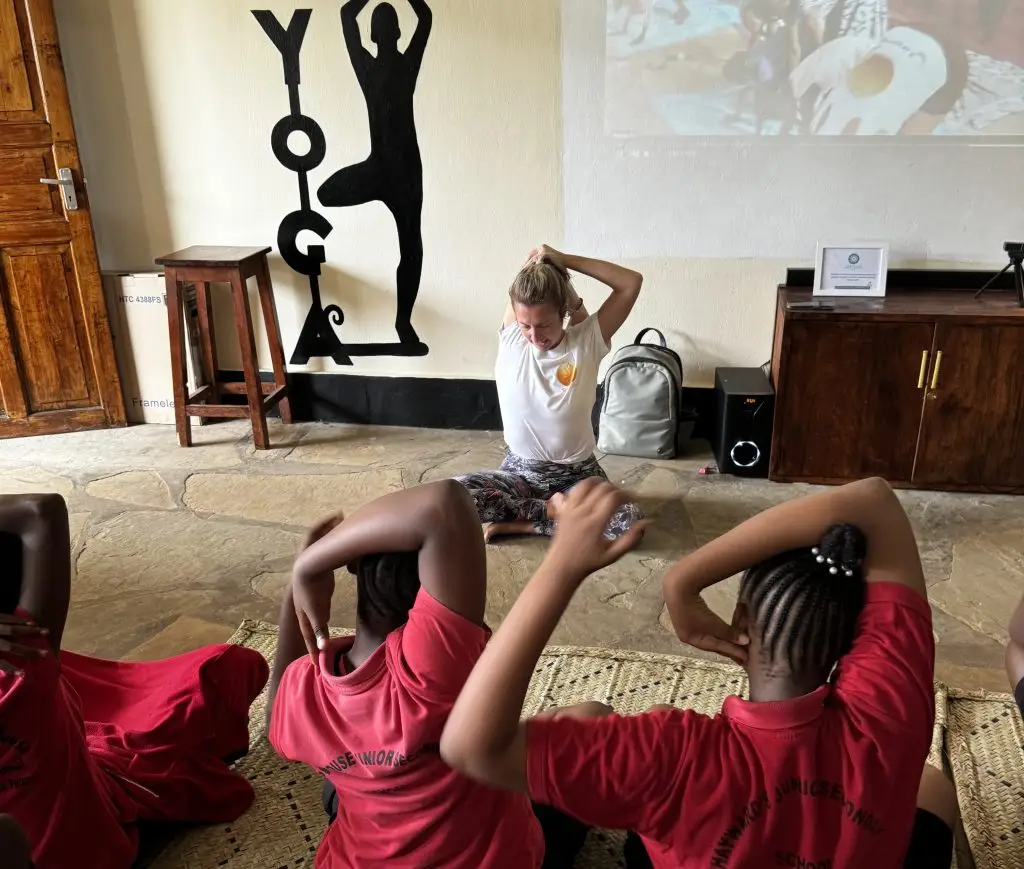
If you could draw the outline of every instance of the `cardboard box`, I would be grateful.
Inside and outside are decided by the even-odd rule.
[[[132,422],[174,425],[175,421],[170,355],[170,345],[166,305],[166,291],[163,273],[134,273],[104,272],[103,279],[109,319],[112,330],[128,420]],[[201,371],[198,334],[198,312],[194,287],[190,285],[185,289],[186,329],[186,351],[189,391],[198,388],[197,373]],[[192,417],[193,423],[201,423],[200,418]]]

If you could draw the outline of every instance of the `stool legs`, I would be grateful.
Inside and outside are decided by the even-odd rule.
[[[252,322],[245,282],[239,273],[233,273],[230,281],[234,306],[236,325],[239,338],[249,412],[253,430],[254,444],[256,449],[267,449],[269,445],[265,411],[263,406],[262,393]]]
[[[218,367],[216,338],[210,290],[210,284],[205,281],[195,281],[199,322],[201,361],[202,369],[201,374],[202,380],[200,385],[210,386],[210,402],[219,403],[221,399],[220,389],[217,379]]]
[[[169,329],[172,382],[176,427],[180,447],[190,447],[192,443],[190,419],[186,411],[187,399],[187,379],[182,299],[175,271],[169,268],[165,272],[166,296]]]
[[[274,301],[272,284],[270,279],[268,262],[265,257],[256,275],[261,305],[264,317],[273,369],[275,388],[287,386],[285,364],[278,318]],[[280,416],[284,424],[292,424],[292,416],[289,398],[285,397],[279,402]]]

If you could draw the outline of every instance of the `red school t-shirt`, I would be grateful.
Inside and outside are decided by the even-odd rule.
[[[63,679],[59,659],[53,653],[41,658],[6,658],[24,671],[22,679],[0,671],[0,812],[13,815],[27,835],[37,869],[59,869],[87,864],[91,869],[127,869],[135,859],[138,839],[134,829],[122,827],[122,811],[117,792],[90,756],[78,696]],[[40,638],[19,638],[20,644],[48,648],[47,640]],[[17,615],[29,619],[29,614],[19,610]]]
[[[248,750],[248,707],[267,681],[267,664],[257,652],[235,646],[208,646],[161,662],[128,663],[95,659],[65,651],[40,658],[9,658],[25,671],[22,679],[0,671],[0,813],[11,814],[26,832],[37,869],[87,866],[91,869],[129,869],[137,851],[136,819],[213,822],[233,820],[248,808],[254,798],[251,785],[224,762]],[[19,643],[48,648],[45,638],[20,638]],[[17,615],[30,620],[30,614],[19,610]]]
[[[754,703],[730,696],[714,718],[683,710],[582,721],[566,718],[532,720],[528,726],[528,779],[530,795],[594,825],[635,830],[642,837],[656,869],[695,867],[804,866],[825,869],[887,869],[901,866],[914,819],[917,789],[930,744],[934,714],[933,678],[934,650],[930,608],[925,598],[899,584],[870,584],[851,651],[841,660],[836,680],[810,694],[784,702]]]
[[[543,837],[527,796],[484,787],[455,772],[441,760],[438,747],[445,722],[461,688],[486,645],[490,632],[450,610],[421,588],[406,624],[389,634],[384,643],[354,672],[334,676],[335,664],[352,643],[351,638],[334,639],[320,655],[318,667],[306,655],[292,663],[282,676],[271,717],[269,740],[280,755],[315,767],[330,780],[338,792],[338,815],[325,834],[315,859],[318,869],[443,866],[452,869],[533,869],[543,862]]]

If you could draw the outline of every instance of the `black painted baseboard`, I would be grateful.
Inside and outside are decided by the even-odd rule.
[[[397,378],[361,375],[290,373],[288,379],[291,389],[292,412],[294,420],[425,428],[498,431],[503,429],[494,380],[401,377]],[[697,420],[693,438],[709,438],[715,398],[713,389],[683,387],[682,403],[695,413]],[[241,371],[220,371],[221,381],[241,382]],[[596,430],[597,410],[601,401],[600,385],[594,417]],[[261,372],[264,380],[273,379],[268,372]],[[245,396],[231,396],[242,404]]]
[[[365,376],[361,375],[296,373],[289,375],[294,419],[390,426],[404,426],[445,429],[496,430],[501,428],[496,387],[492,380]]]

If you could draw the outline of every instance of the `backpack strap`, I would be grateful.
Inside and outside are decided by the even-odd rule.
[[[663,349],[667,347],[666,339],[661,331],[653,327],[647,327],[640,332],[635,339],[634,344],[642,344],[644,338],[648,332],[654,332],[660,341],[660,345]]]

